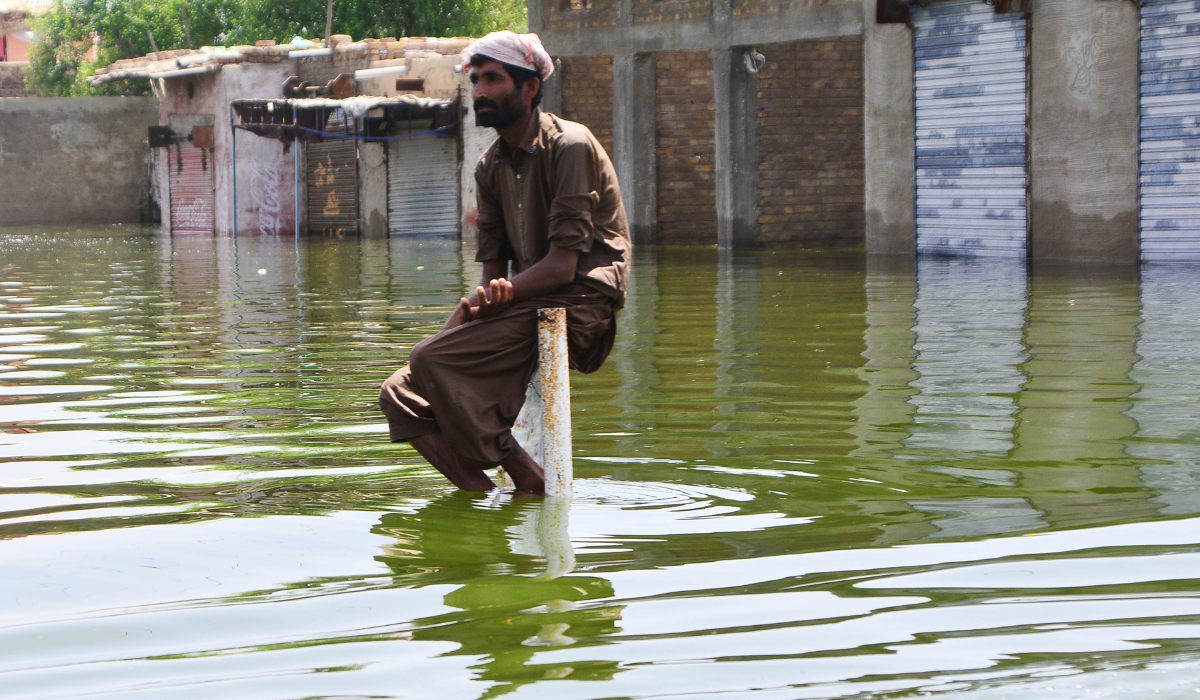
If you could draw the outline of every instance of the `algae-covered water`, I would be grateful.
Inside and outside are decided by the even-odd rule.
[[[875,261],[856,256],[796,252],[719,254],[711,249],[641,249],[615,352],[600,373],[573,377],[576,496],[567,513],[538,498],[457,493],[407,445],[389,444],[376,401],[378,385],[444,317],[477,271],[453,240],[175,239],[115,228],[72,232],[7,230],[0,239],[0,698],[554,698],[1094,698],[1194,697],[1200,678],[1200,268],[1039,268],[991,260]]]

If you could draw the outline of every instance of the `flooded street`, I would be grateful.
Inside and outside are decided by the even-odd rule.
[[[566,514],[539,498],[457,493],[406,444],[390,444],[377,402],[378,386],[444,319],[479,269],[453,240],[177,239],[118,228],[75,232],[0,230],[0,694],[5,698],[546,698],[864,698],[923,696],[959,699],[1193,697],[1200,681],[1200,270],[1183,266],[1048,268],[991,260],[867,261],[851,254],[640,249],[615,351],[598,374],[572,376],[576,495]]]

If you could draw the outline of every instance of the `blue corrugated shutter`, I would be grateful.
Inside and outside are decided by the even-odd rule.
[[[1143,260],[1200,260],[1200,2],[1148,0],[1141,11],[1139,156],[1141,255]]]
[[[920,253],[1017,257],[1025,257],[1027,238],[1027,189],[1026,136],[1027,109],[1026,20],[1020,16],[995,14],[992,6],[979,0],[956,0],[913,11],[916,150],[916,212],[917,248]]]

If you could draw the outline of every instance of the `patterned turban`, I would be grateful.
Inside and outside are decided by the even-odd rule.
[[[536,33],[520,34],[505,30],[494,32],[474,42],[463,51],[464,60],[468,63],[473,55],[480,55],[507,64],[535,72],[544,82],[554,71],[553,61],[544,48],[540,39]]]

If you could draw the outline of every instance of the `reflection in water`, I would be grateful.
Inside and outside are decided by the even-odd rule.
[[[916,408],[912,435],[905,445],[931,456],[968,452],[1002,455],[1012,450],[1016,408],[1013,398],[1026,380],[1018,368],[1027,358],[1022,336],[1027,300],[1026,278],[1023,264],[980,260],[932,259],[919,262],[917,280],[914,370],[920,375],[910,383],[917,392],[910,400]]]
[[[374,392],[415,343],[435,331],[476,272],[454,240],[172,239],[107,228],[69,234],[29,230],[0,234],[0,644],[0,685],[7,697],[262,697],[573,698],[730,696],[761,698],[1003,695],[1145,697],[1145,689],[1200,686],[1196,548],[1200,491],[1193,451],[1200,370],[1192,329],[1199,292],[1192,269],[1061,269],[960,260],[882,261],[844,254],[640,249],[614,355],[600,373],[573,377],[577,490],[573,503],[453,492],[408,446],[388,443]]]
[[[1161,514],[1182,515],[1200,512],[1200,428],[1200,403],[1195,399],[1200,388],[1200,331],[1194,307],[1200,296],[1200,277],[1195,267],[1155,265],[1144,268],[1140,286],[1141,318],[1136,351],[1140,359],[1130,376],[1141,385],[1128,416],[1137,423],[1137,435],[1128,448],[1128,453],[1141,459],[1142,484],[1158,494],[1151,500],[1161,505]]]

